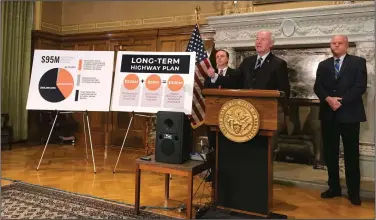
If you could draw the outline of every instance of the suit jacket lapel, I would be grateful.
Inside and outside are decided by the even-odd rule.
[[[332,78],[334,79],[336,78],[335,71],[334,63],[334,59],[335,58],[331,57],[328,64],[329,64],[329,68],[330,72]]]
[[[261,66],[259,71],[262,72],[267,72],[269,71],[265,71],[269,68],[270,68],[271,64],[270,66],[272,56],[274,55],[270,52],[268,56],[267,56],[262,64],[262,66]]]
[[[233,71],[233,69],[229,67],[228,68],[226,72],[226,76],[231,76],[231,75]]]
[[[251,80],[254,74],[254,68],[256,64],[257,56],[256,54],[252,59],[250,63],[249,71],[251,72],[249,72],[250,78]]]
[[[338,78],[339,80],[345,71],[347,67],[348,61],[348,59],[347,59],[349,55],[347,53],[346,56],[345,56],[342,64],[340,70]],[[333,65],[334,67],[334,64]]]

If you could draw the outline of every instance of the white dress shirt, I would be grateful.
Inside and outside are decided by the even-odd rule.
[[[270,50],[269,52],[263,55],[262,58],[261,65],[261,67],[266,58],[270,53]],[[255,64],[255,68],[257,64],[257,61],[260,57],[260,55],[257,55],[256,63]]]

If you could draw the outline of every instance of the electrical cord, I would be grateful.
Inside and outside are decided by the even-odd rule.
[[[199,186],[196,191],[194,196],[192,197],[196,197],[195,196],[203,182],[205,181],[204,185],[202,189],[202,194],[200,198],[198,206],[199,206],[198,209],[196,207],[196,217],[201,216],[212,206],[212,201],[207,198],[212,198],[212,195],[206,196],[204,197],[204,194],[206,183],[205,179],[206,180],[209,174],[210,176],[211,172],[211,169],[208,169],[206,173]],[[204,162],[208,162],[207,161],[202,155],[202,154],[197,152],[198,154]],[[201,201],[202,201],[202,197],[203,198],[205,198],[207,202],[203,205]],[[210,194],[212,189],[209,184],[207,189]],[[207,153],[208,153],[210,149],[209,149],[208,145],[206,145],[207,149]],[[203,149],[205,146],[204,144]]]
[[[212,170],[210,169],[208,169],[206,174],[205,176],[200,184],[201,185],[204,180],[205,182],[205,183],[203,187],[202,194],[200,198],[199,205],[201,206],[200,208],[196,210],[196,218],[198,218],[204,215],[210,208],[215,207],[215,204],[213,204],[212,199],[212,195],[206,196],[204,197],[204,192],[206,184],[206,181],[205,181],[208,175],[210,175]],[[211,150],[215,150],[214,149],[209,147],[209,144],[207,140],[203,139],[202,138],[201,143],[201,152],[205,153],[209,153]],[[203,157],[201,153],[197,152],[203,161],[207,162],[207,160]],[[207,189],[210,194],[212,190],[212,189],[209,183]],[[206,203],[203,205],[201,201],[204,198],[206,199]],[[206,143],[207,144],[202,144],[202,141],[205,141]],[[211,200],[208,199],[211,198]],[[198,188],[199,189],[200,185]]]

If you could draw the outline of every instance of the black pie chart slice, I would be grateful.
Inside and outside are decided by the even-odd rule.
[[[62,86],[57,85],[59,80],[59,72],[64,73],[65,77],[67,72],[67,71],[60,68],[55,68],[48,70],[41,78],[39,82],[39,92],[40,94],[46,101],[54,103],[60,102],[66,99],[68,96],[65,97],[62,90]],[[72,84],[72,88],[73,90],[73,86]]]

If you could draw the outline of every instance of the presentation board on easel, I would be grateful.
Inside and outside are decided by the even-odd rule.
[[[34,55],[26,109],[31,110],[47,110],[70,111],[109,111],[111,93],[113,68],[114,62],[114,51],[81,51],[59,50],[35,50]]]
[[[110,111],[131,112],[155,113],[159,111],[166,111],[183,112],[191,115],[192,107],[194,80],[195,62],[196,56],[194,52],[144,52],[118,51],[117,56],[115,74],[112,95]]]

